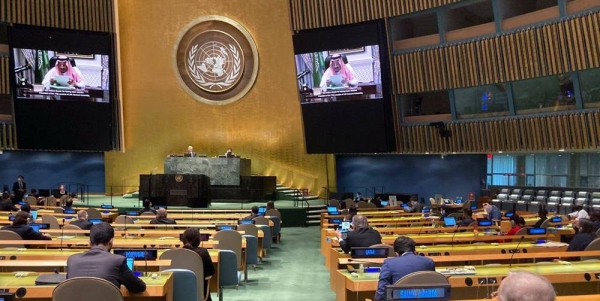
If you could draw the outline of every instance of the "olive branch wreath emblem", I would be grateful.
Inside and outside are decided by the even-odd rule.
[[[220,82],[207,82],[200,72],[196,66],[195,56],[198,50],[198,44],[195,44],[188,52],[188,71],[190,72],[190,76],[199,83],[202,87],[212,88],[213,86],[217,86],[220,88],[229,87],[234,83],[240,72],[241,66],[241,61],[239,53],[237,49],[233,45],[229,44],[228,47],[232,54],[233,58],[233,70],[228,75],[224,81]]]

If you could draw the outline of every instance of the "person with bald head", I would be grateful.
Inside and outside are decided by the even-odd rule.
[[[525,271],[515,271],[510,273],[501,283],[497,292],[498,301],[554,301],[556,298],[556,293],[551,283],[544,277]]]
[[[367,217],[363,215],[357,214],[352,219],[351,229],[346,238],[345,239],[342,237],[342,233],[338,230],[336,233],[340,246],[345,253],[349,253],[353,247],[368,247],[377,244],[381,244],[381,236],[379,232],[373,228],[369,227]]]
[[[172,219],[167,218],[167,213],[166,209],[162,208],[161,208],[157,210],[156,217],[155,219],[150,221],[151,224],[176,224],[176,221]]]
[[[83,210],[81,210],[77,212],[78,220],[70,222],[71,225],[73,225],[77,226],[83,230],[90,230],[93,225],[92,223],[88,221],[88,215],[87,211]]]

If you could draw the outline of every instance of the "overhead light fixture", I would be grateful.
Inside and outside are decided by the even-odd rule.
[[[502,154],[504,152],[501,150],[499,150],[498,153]]]
[[[566,149],[562,148],[557,151],[561,152],[564,152],[565,150]]]

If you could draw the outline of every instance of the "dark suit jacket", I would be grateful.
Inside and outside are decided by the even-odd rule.
[[[19,187],[19,185],[18,181],[13,183],[12,191],[13,191],[15,197],[14,200],[15,203],[21,201],[24,195],[27,190],[26,188],[26,184],[23,180],[22,184],[22,188]],[[23,189],[23,192],[19,192],[19,189]]]
[[[195,157],[197,156],[196,152],[193,152],[189,153],[191,152],[186,152],[184,155],[184,157]]]
[[[71,225],[74,225],[79,227],[83,230],[90,230],[93,225],[91,222],[84,220],[80,219],[75,221],[70,222]]]
[[[406,253],[402,256],[385,259],[380,272],[378,287],[376,292],[375,301],[386,301],[385,290],[386,286],[391,285],[401,278],[411,273],[419,271],[435,271],[434,261],[428,257],[416,255],[413,253]]]
[[[1,201],[0,202],[0,211],[18,211],[19,209],[15,207],[10,199],[6,199]]]
[[[423,205],[421,203],[417,202],[414,206],[410,207],[409,205],[409,210],[406,212],[413,213],[418,213],[422,211],[423,209]]]
[[[375,244],[381,244],[381,236],[379,232],[371,227],[365,228],[359,228],[353,231],[348,232],[347,238],[340,242],[340,246],[345,253],[349,253],[352,247],[368,247]]]
[[[567,249],[568,252],[573,251],[584,251],[585,249],[596,237],[589,233],[579,233],[574,236],[569,245]]]
[[[168,218],[157,218],[155,219],[150,221],[150,224],[176,224],[176,221],[172,219]]]
[[[146,284],[140,279],[136,277],[126,264],[126,259],[124,256],[112,254],[97,246],[84,253],[72,255],[68,258],[67,265],[67,279],[78,277],[95,277],[104,279],[112,283],[119,288],[122,283],[131,293],[139,293],[146,290]]]
[[[30,226],[26,225],[12,226],[14,225],[9,225],[4,227],[3,226],[2,230],[7,230],[12,231],[18,234],[24,240],[51,240],[51,238],[43,235],[34,231]]]
[[[475,222],[471,217],[468,217],[464,218],[464,219],[460,221],[460,226],[468,226],[472,223]]]

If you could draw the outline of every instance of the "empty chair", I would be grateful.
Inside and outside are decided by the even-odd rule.
[[[31,195],[27,197],[25,201],[30,205],[33,206],[37,205],[37,200],[33,195],[32,197]]]
[[[528,211],[533,212],[538,212],[542,207],[545,208],[546,208],[547,204],[547,197],[544,195],[539,195],[538,193],[538,195],[534,197],[534,199],[530,202],[528,207]]]
[[[274,240],[278,243],[279,243],[280,234],[281,228],[281,223],[279,218],[275,217],[271,217],[269,218],[273,223],[273,231],[272,236]]]
[[[356,204],[357,208],[367,208],[367,205],[368,203],[364,201],[360,201]]]
[[[340,208],[340,204],[339,200],[335,199],[330,199],[328,202],[328,206],[334,206],[338,208],[338,209]]]
[[[596,251],[600,250],[600,238],[596,238],[586,247],[584,251]],[[600,256],[585,256],[580,258],[582,260],[596,259],[600,259]]]
[[[253,220],[255,225],[269,225],[269,219],[264,217],[255,217]]]
[[[258,229],[259,229],[263,232],[264,238],[272,237],[271,234],[271,227],[267,225],[256,225]],[[263,254],[260,255],[263,256],[264,256],[264,252],[266,252],[266,250],[270,249],[272,244],[272,240],[268,239],[264,239],[262,240],[263,244]]]
[[[214,240],[218,242],[218,246],[214,246],[220,250],[229,250],[234,251],[237,257],[237,266],[240,271],[242,267],[242,236],[237,231],[229,230],[223,230],[217,232],[214,236]]]
[[[57,218],[51,215],[45,214],[41,216],[42,223],[50,224],[49,225],[49,229],[60,229],[60,225],[58,222]],[[64,224],[64,219],[63,222]]]
[[[522,228],[514,234],[519,236],[526,235],[527,235],[527,232],[530,227],[524,227]]]
[[[219,289],[218,293],[219,297],[219,301],[223,301],[223,288],[226,286],[236,286],[236,289],[239,284],[239,277],[238,271],[236,265],[236,259],[237,255],[233,251],[227,250],[219,250],[219,263],[218,267],[219,271],[218,273],[219,279]]]
[[[560,203],[559,207],[563,209],[563,213],[566,214],[572,212],[575,205],[576,199],[573,192],[571,191],[565,191]]]
[[[279,210],[275,209],[269,209],[265,212],[265,216],[272,217],[279,217],[277,218],[281,219],[281,212]]]
[[[591,198],[590,205],[592,208],[592,210],[600,210],[600,192],[594,192],[591,194]]]
[[[509,199],[503,202],[503,204],[507,204],[508,210],[515,210],[517,204],[520,200],[520,195],[516,194],[512,194],[509,197]]]
[[[56,207],[58,208],[54,208],[54,213],[60,213],[60,214],[64,213],[64,209],[60,207]]]
[[[589,202],[589,198],[590,194],[588,192],[584,191],[581,191],[576,194],[576,198],[575,203],[578,204],[582,204],[583,208],[587,211],[588,210],[590,206]]]
[[[122,224],[133,225],[134,223],[134,219],[128,216],[120,215],[118,216],[117,216],[114,223],[117,224]]]
[[[12,231],[6,230],[0,230],[0,240],[22,240],[22,239],[20,235]],[[24,244],[15,244],[13,245],[1,245],[0,248],[24,248]]]
[[[68,224],[63,226],[63,230],[82,230],[81,228],[75,225]],[[66,235],[82,236],[86,234],[83,233],[67,233]]]
[[[160,255],[160,259],[170,259],[172,264],[168,267],[160,267],[161,271],[168,269],[184,269],[191,270],[196,276],[196,286],[197,290],[196,294],[197,300],[204,300],[204,275],[203,262],[201,257],[195,252],[191,250],[185,249],[169,249]]]
[[[156,216],[156,214],[150,211],[146,211],[142,213],[141,216]]]
[[[502,209],[502,204],[508,200],[510,190],[506,188],[502,189],[501,189],[497,196],[497,198],[492,200],[492,204],[495,205],[501,209]]]
[[[55,197],[54,196],[50,196],[46,198],[46,204],[44,205],[49,206],[56,206],[58,205]]]
[[[395,253],[394,249],[391,245],[385,244],[373,244],[375,245],[371,245],[370,248],[388,248],[388,257],[392,257],[396,256]]]
[[[530,203],[534,200],[534,191],[531,189],[525,189],[523,193],[520,200],[518,200],[515,209],[517,211],[529,211],[529,207]]]
[[[66,204],[67,199],[68,201],[69,196],[67,195],[62,195],[60,198],[60,204],[61,206],[65,206]]]
[[[373,203],[367,203],[365,206],[365,208],[374,209],[378,208],[377,207],[377,205]]]
[[[123,299],[120,289],[107,280],[91,277],[78,277],[74,278],[68,279],[58,284],[54,289],[52,295],[52,301],[58,301],[118,301]]]
[[[350,199],[346,199],[344,200],[345,206],[346,209],[355,208],[355,205],[354,200]]]
[[[245,259],[246,267],[244,270],[244,281],[247,282],[248,280],[248,266],[252,266],[255,271],[256,266],[259,262],[259,259],[257,255],[258,253],[258,237],[251,235],[243,235],[246,241],[246,246]]]
[[[93,208],[89,208],[86,210],[88,214],[88,218],[91,219],[102,219],[102,214],[97,209]]]
[[[198,295],[197,278],[194,272],[188,269],[167,269],[162,272],[169,272],[173,273],[173,300],[182,301],[198,301]],[[200,300],[206,300],[204,298]]]
[[[256,237],[260,236],[258,234],[258,229],[256,225],[252,224],[240,224],[242,225],[238,225],[237,230],[240,231],[244,231],[244,235],[251,235]]]
[[[550,196],[547,201],[547,210],[550,212],[557,212],[558,214],[559,207],[561,203],[561,197],[557,196]]]

